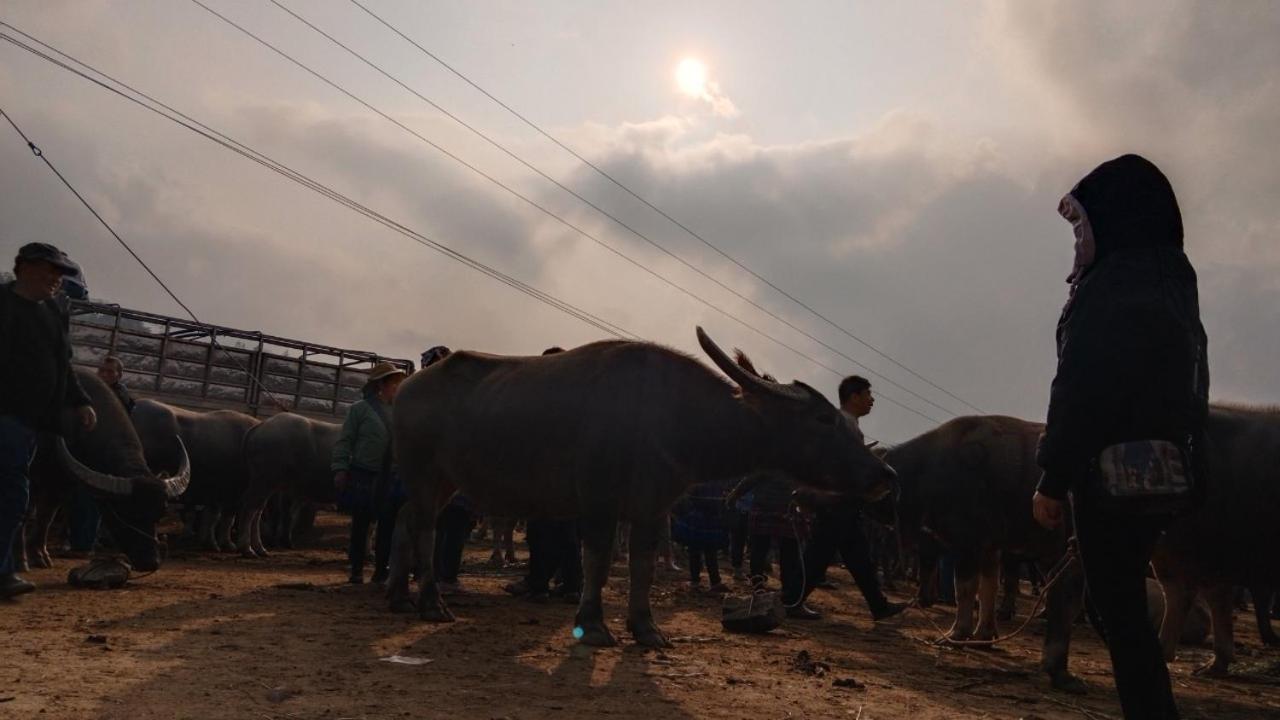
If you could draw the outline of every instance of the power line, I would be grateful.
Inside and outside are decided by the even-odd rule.
[[[729,319],[839,377],[845,374],[806,353],[767,333],[636,260],[582,228],[421,134],[246,28],[214,10],[199,0],[190,0],[196,5],[318,79],[484,179],[653,277]],[[884,393],[880,396],[893,404],[924,419],[937,423],[941,421]],[[860,363],[781,318],[768,313],[828,349],[862,367]],[[889,379],[877,376],[913,395],[919,396]],[[920,397],[927,403],[937,405],[928,399]]]
[[[182,309],[197,323],[202,322],[197,316],[98,212],[53,164],[41,148],[34,143],[3,108],[0,108],[0,114],[23,140],[36,158],[43,161],[64,185],[116,240]],[[240,360],[219,343],[216,338],[211,336],[211,343],[240,368],[249,380],[265,393],[280,410],[288,410],[287,406],[251,372]]]
[[[269,0],[272,4],[433,108],[517,162],[599,213],[641,240],[760,311],[828,350],[842,357],[868,373],[942,411],[954,415],[952,411],[876,372],[869,367],[827,343],[733,288],[652,239],[618,217],[559,181],[485,133],[416,90],[389,72],[289,8],[277,0]]]
[[[349,0],[353,4],[407,42],[501,107],[509,113],[617,187],[673,224],[718,254],[789,300],[803,308],[830,326],[921,381],[977,412],[983,412],[981,409],[917,372],[836,322],[804,301],[782,288],[645,198],[509,105],[371,10],[358,0]]]
[[[419,243],[582,321],[616,337],[639,337],[633,333],[508,275],[409,228],[377,212],[208,126],[158,100],[1,20],[0,25],[11,29],[34,42],[103,77],[173,114],[171,115],[6,34],[0,32],[0,38],[20,48],[199,135],[361,214]]]

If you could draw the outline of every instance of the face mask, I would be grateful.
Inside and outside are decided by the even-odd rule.
[[[1085,270],[1094,262],[1096,254],[1096,245],[1091,226],[1084,208],[1074,196],[1069,193],[1061,199],[1058,208],[1059,214],[1071,224],[1075,238],[1075,255],[1072,273],[1067,277],[1066,281],[1071,284],[1075,284],[1082,276]]]

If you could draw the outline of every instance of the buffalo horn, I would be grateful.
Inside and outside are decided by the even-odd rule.
[[[132,494],[134,481],[130,478],[112,475],[96,471],[84,465],[71,454],[64,439],[59,436],[56,441],[58,457],[64,468],[81,482],[90,487],[105,493],[128,496]]]
[[[807,393],[792,387],[775,382],[771,382],[745,370],[736,363],[720,348],[711,339],[701,327],[697,327],[696,331],[699,344],[715,364],[746,392],[763,392],[795,400],[808,400]]]
[[[190,461],[185,445],[179,436],[175,436],[181,456],[179,469],[176,475],[162,478],[167,498],[177,499],[187,490],[191,476]]]

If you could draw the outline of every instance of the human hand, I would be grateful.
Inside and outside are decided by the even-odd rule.
[[[1036,491],[1032,503],[1033,516],[1039,524],[1047,529],[1054,529],[1060,526],[1063,520],[1063,502]]]

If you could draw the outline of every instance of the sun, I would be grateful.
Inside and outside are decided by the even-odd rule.
[[[676,69],[675,75],[678,87],[682,93],[694,97],[705,97],[707,93],[708,72],[706,65],[696,58],[688,57],[680,61]]]

